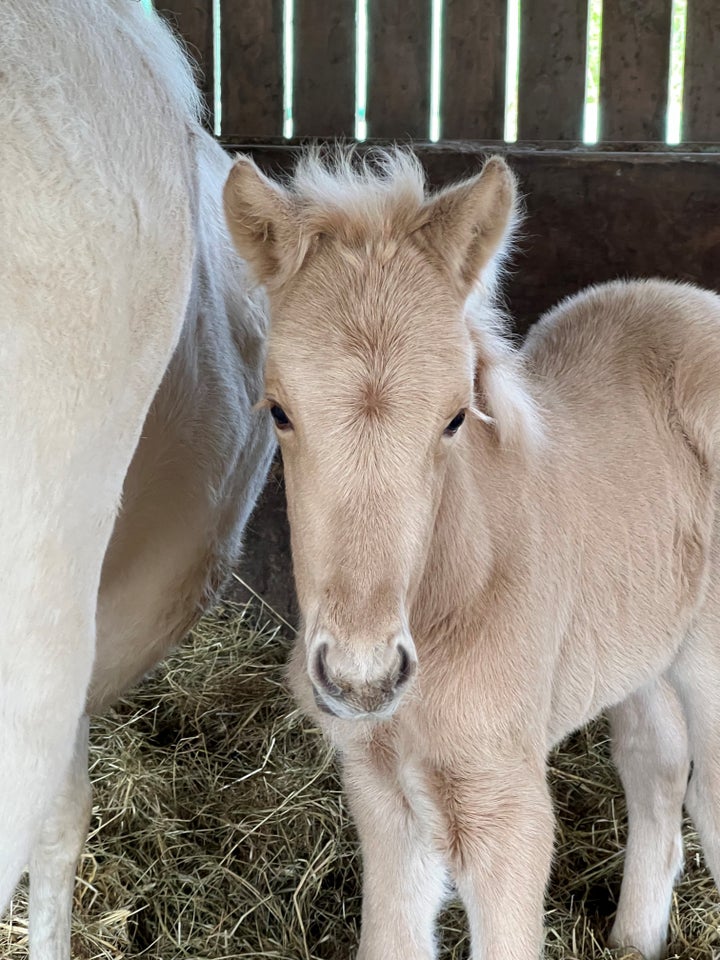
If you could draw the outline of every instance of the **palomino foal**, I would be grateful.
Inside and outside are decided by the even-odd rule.
[[[404,153],[388,153],[372,166],[305,158],[287,187],[269,181],[247,159],[239,158],[226,187],[226,212],[235,243],[269,293],[272,316],[265,391],[283,451],[297,588],[305,622],[292,667],[297,693],[341,750],[347,792],[365,855],[361,960],[427,960],[436,956],[435,917],[451,885],[467,906],[474,959],[531,960],[541,952],[543,899],[552,853],[553,814],[545,777],[548,749],[601,710],[611,707],[616,759],[628,796],[630,828],[626,870],[612,941],[637,947],[652,960],[664,952],[671,889],[681,863],[680,823],[690,756],[695,768],[686,798],[716,880],[720,878],[720,601],[716,501],[720,440],[720,299],[707,292],[663,282],[617,283],[591,289],[544,316],[521,351],[511,349],[493,307],[493,264],[511,228],[515,205],[514,181],[503,161],[493,157],[478,176],[428,198],[420,166]]]

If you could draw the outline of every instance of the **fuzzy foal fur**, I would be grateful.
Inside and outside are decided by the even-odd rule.
[[[246,158],[239,158],[226,187],[226,212],[236,245],[270,293],[271,331],[265,378],[268,402],[283,409],[292,424],[281,431],[297,588],[305,622],[291,668],[298,697],[340,749],[347,796],[362,840],[365,894],[359,960],[428,960],[436,956],[435,916],[453,886],[468,910],[474,960],[534,960],[542,950],[543,897],[552,855],[553,813],[546,783],[546,756],[554,744],[602,710],[611,711],[615,757],[627,793],[630,823],[625,875],[612,941],[639,948],[651,960],[663,955],[672,886],[681,864],[680,823],[684,797],[700,833],[710,869],[720,880],[720,604],[717,481],[720,464],[720,300],[709,292],[659,281],[621,282],[590,289],[543,316],[520,351],[511,348],[493,307],[494,270],[515,216],[514,180],[501,159],[490,159],[480,176],[428,198],[419,166],[406,154],[389,152],[356,167],[345,157],[328,164],[311,154],[285,186],[266,179]],[[454,437],[444,430],[461,409],[468,414]],[[690,758],[695,768],[685,797]]]

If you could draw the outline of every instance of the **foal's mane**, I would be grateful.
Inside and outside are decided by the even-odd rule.
[[[354,241],[365,236],[399,237],[413,229],[421,221],[426,197],[424,171],[419,161],[409,149],[395,147],[387,149],[373,148],[361,154],[355,147],[334,146],[330,148],[313,148],[302,155],[287,185],[295,200],[304,224],[310,231],[330,235],[341,240]]]

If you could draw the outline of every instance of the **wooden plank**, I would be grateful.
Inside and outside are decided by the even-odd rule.
[[[355,0],[334,0],[330,6],[313,0],[296,0],[294,18],[294,132],[296,136],[327,137],[352,137],[354,133],[355,107]]]
[[[392,139],[416,138],[426,139],[429,135],[430,67],[430,39],[431,25],[429,0],[368,0],[368,21],[369,47],[367,108],[368,136],[373,138]]]
[[[716,0],[689,0],[687,15],[686,50],[684,86],[683,141],[720,141],[720,3]]]
[[[587,0],[522,0],[521,11],[519,85],[518,92],[518,140],[582,140],[587,36]]]
[[[528,210],[507,285],[507,300],[516,331],[522,335],[544,310],[591,283],[623,277],[665,277],[719,289],[720,235],[716,216],[720,205],[720,153],[647,153],[615,155],[598,151],[537,151],[514,146],[501,149],[518,176]],[[283,490],[275,474],[253,516],[246,538],[240,575],[284,616],[295,623],[296,612]],[[432,183],[439,186],[477,172],[489,148],[484,144],[423,148],[417,150]],[[266,170],[288,169],[295,151],[289,148],[254,148],[250,150]]]
[[[221,48],[222,136],[255,136],[266,137],[281,136],[283,131],[283,5],[281,0],[221,0]]]
[[[212,0],[158,0],[156,7],[158,13],[164,17],[181,36],[185,42],[189,53],[197,65],[198,70],[197,77],[207,109],[206,120],[209,130],[213,129],[214,98],[213,93],[213,27]]]
[[[443,45],[441,91],[441,137],[448,139],[503,139],[504,128],[507,10],[507,0],[486,0],[481,5],[475,0],[446,0],[443,27]]]
[[[601,139],[618,141],[639,140],[665,140],[665,135],[671,16],[671,0],[604,0],[600,92],[600,111]]]

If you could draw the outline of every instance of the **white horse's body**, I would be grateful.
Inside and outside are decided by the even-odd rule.
[[[69,957],[69,910],[76,855],[84,839],[89,806],[84,715],[91,676],[90,708],[101,707],[151,667],[199,615],[239,553],[242,528],[263,480],[272,448],[266,417],[250,413],[260,394],[265,308],[248,298],[242,265],[231,249],[218,204],[229,161],[197,124],[197,95],[187,64],[164,26],[131,1],[10,0],[0,7],[0,429],[0,747],[5,772],[0,795],[0,910],[4,907],[25,864],[31,866],[31,952],[39,960]],[[123,506],[108,549],[124,485]],[[147,414],[172,354],[172,363]]]

